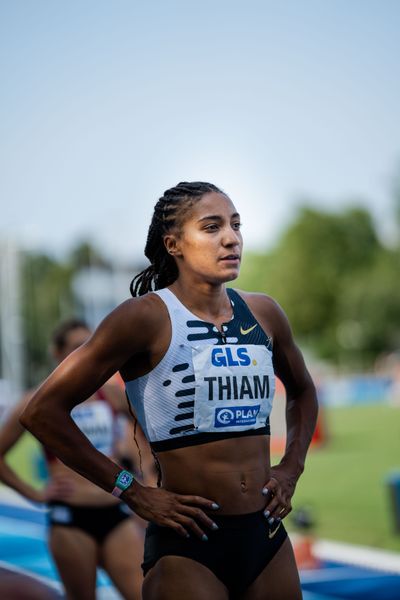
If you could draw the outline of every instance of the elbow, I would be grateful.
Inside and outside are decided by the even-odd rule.
[[[309,386],[309,393],[312,398],[313,398],[316,405],[318,408],[318,396],[317,389],[312,379],[310,379]]]
[[[19,417],[19,421],[22,426],[29,431],[34,435],[37,427],[37,425],[40,421],[40,415],[41,411],[37,409],[37,408],[31,400],[22,412]]]
[[[318,415],[319,409],[318,393],[315,385],[311,378],[310,379],[307,388],[305,391],[306,395],[309,399],[310,404],[313,408],[315,415],[315,419],[316,421]]]
[[[29,412],[28,408],[25,408],[22,412],[19,417],[19,421],[22,426],[26,429],[29,430],[30,420]]]
[[[305,386],[302,393],[311,399],[317,411],[318,411],[318,396],[317,389],[313,380],[310,375],[307,378]]]
[[[34,396],[26,406],[19,416],[19,420],[20,424],[42,443],[46,445],[50,442],[56,429],[60,430],[61,426],[55,424],[60,422],[60,412],[48,398]],[[62,416],[64,416],[64,412],[61,408]]]

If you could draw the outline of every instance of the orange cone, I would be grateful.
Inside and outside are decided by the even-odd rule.
[[[294,549],[295,558],[298,569],[315,569],[320,566],[320,562],[318,558],[314,555],[313,548],[314,541],[312,537],[308,535],[299,535],[296,539],[293,545]]]

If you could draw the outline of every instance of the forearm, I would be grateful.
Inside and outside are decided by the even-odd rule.
[[[314,385],[310,382],[302,392],[295,396],[288,396],[286,410],[287,432],[287,436],[285,452],[280,463],[286,465],[293,469],[294,474],[298,480],[304,469],[305,459],[315,428],[318,412],[318,403]]]
[[[45,405],[31,404],[27,406],[20,419],[22,424],[42,443],[58,457],[64,464],[107,491],[112,491],[116,477],[120,469],[118,465],[94,448],[85,435],[80,431],[67,411],[53,403],[51,407]]]
[[[22,480],[9,465],[5,461],[1,456],[0,461],[0,481],[4,484],[13,489],[20,494],[26,498],[32,501],[37,502],[43,502],[43,495],[41,491],[36,489],[27,483]]]

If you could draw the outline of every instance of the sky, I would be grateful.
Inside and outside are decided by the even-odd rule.
[[[106,254],[126,263],[142,255],[153,207],[163,191],[181,181],[201,180],[214,182],[231,197],[242,217],[244,242],[249,249],[269,249],[296,215],[297,206],[307,201],[322,210],[336,211],[356,201],[371,211],[384,238],[392,235],[392,187],[395,174],[400,172],[400,34],[400,3],[395,0],[199,0],[105,1],[3,0],[0,4],[0,238],[12,240],[24,247],[64,255],[81,239],[90,239]]]

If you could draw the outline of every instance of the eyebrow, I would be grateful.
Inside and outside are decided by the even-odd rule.
[[[221,221],[224,219],[219,215],[208,215],[199,219],[199,222],[202,222],[208,220],[216,220]],[[240,217],[239,213],[235,213],[231,215],[231,219]]]

